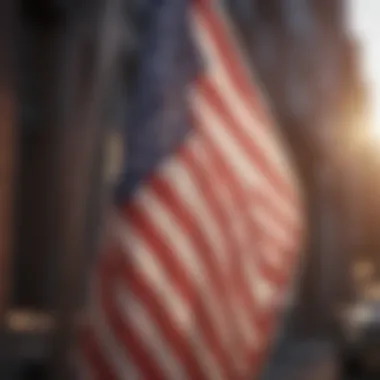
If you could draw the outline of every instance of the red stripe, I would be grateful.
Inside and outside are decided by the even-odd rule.
[[[205,137],[205,142],[207,145],[207,149],[210,160],[215,171],[218,173],[221,180],[220,185],[226,187],[231,198],[238,209],[238,213],[241,218],[243,223],[247,224],[247,209],[244,204],[245,204],[247,197],[243,192],[237,190],[236,179],[233,175],[230,168],[226,164],[223,157],[219,153],[212,140]],[[249,289],[250,289],[252,284],[242,283],[244,276],[239,273],[240,278],[241,289],[246,300],[252,300],[248,305],[252,305],[250,309],[253,323],[259,318],[259,314],[258,301],[253,296]],[[244,255],[249,258],[251,263],[254,258],[251,252],[243,252],[238,248],[237,255]],[[251,248],[253,250],[257,250],[257,246],[258,240],[257,235],[253,235],[252,242],[255,241]],[[259,252],[255,252],[255,260],[259,256]],[[236,240],[232,237],[235,241],[236,244],[238,244]],[[240,263],[239,265],[245,265]]]
[[[267,245],[269,241],[272,248],[279,251],[287,251],[293,246],[294,238],[295,234],[290,231],[287,231],[277,224],[276,226],[272,227],[266,225],[266,224],[262,225],[258,220],[253,217],[255,221],[255,224],[257,232],[261,237],[263,242]],[[253,204],[255,204],[255,201],[252,201],[251,202],[251,209]],[[275,215],[271,218],[275,219]],[[284,234],[287,236],[285,237],[282,236]],[[260,202],[258,199],[256,202]],[[281,236],[277,236],[280,234]],[[276,224],[275,222],[272,223]]]
[[[205,135],[204,137],[207,142],[209,150],[209,154],[214,156],[213,162],[218,171],[221,173],[221,178],[225,179],[225,184],[239,209],[239,214],[245,221],[245,223],[256,240],[256,248],[258,243],[262,237],[257,226],[247,213],[247,203],[248,205],[247,197],[251,198],[253,194],[248,194],[240,185],[240,179],[236,177],[235,173],[229,166],[223,154],[219,150],[214,141],[210,137]],[[263,273],[265,278],[267,278],[272,284],[283,285],[283,273],[275,270],[275,269],[267,265],[262,259],[260,253],[250,257],[252,257],[259,264],[259,268]]]
[[[152,222],[136,204],[132,203],[127,203],[124,207],[123,214],[131,223],[141,236],[144,241],[152,250],[156,255],[157,259],[166,270],[170,281],[185,301],[189,303],[191,308],[198,303],[198,296],[196,287],[183,264],[161,236]]]
[[[202,335],[208,346],[218,359],[219,362],[224,355],[221,351],[220,345],[214,331],[214,326],[210,320],[207,310],[197,285],[192,282],[187,271],[176,255],[160,235],[151,220],[145,216],[137,206],[133,204],[129,204],[125,206],[124,212],[142,236],[145,242],[150,245],[157,254],[157,258],[163,262],[163,266],[168,270],[171,282],[182,295],[184,299],[189,301],[190,305],[194,311],[194,316],[197,320]],[[219,363],[225,373],[228,379],[235,379],[227,368],[224,368],[224,363]]]
[[[220,237],[227,248],[225,250],[229,264],[229,268],[231,269],[223,279],[224,281],[224,289],[228,298],[228,322],[235,333],[231,345],[233,353],[238,353],[242,348],[242,339],[238,332],[239,328],[238,328],[231,301],[231,297],[235,297],[240,294],[236,289],[236,284],[233,277],[234,259],[235,255],[229,248],[229,241],[226,237],[226,234],[229,230],[226,224],[222,209],[217,201],[214,185],[210,183],[210,177],[208,177],[202,166],[198,164],[193,152],[189,149],[184,149],[181,156],[181,160],[189,173],[192,173],[193,177],[197,179],[197,186],[208,206],[211,215],[220,233]]]
[[[181,225],[186,233],[191,239],[199,254],[199,258],[204,264],[207,273],[211,281],[210,282],[218,303],[224,308],[224,312],[228,314],[228,319],[231,319],[232,312],[229,306],[226,284],[225,279],[218,269],[219,264],[215,259],[215,255],[198,223],[185,205],[183,200],[168,182],[157,176],[154,181],[151,182],[150,186],[160,200],[173,214],[177,221],[178,225]],[[228,378],[236,378],[233,370],[229,364],[231,361],[228,354],[223,349],[218,339],[218,333],[216,332],[212,321],[208,321],[210,328],[210,332],[209,337],[211,345],[215,348],[219,363],[225,371]]]
[[[268,115],[269,110],[259,106],[263,105],[263,100],[256,97],[257,102],[251,103],[254,97],[259,94],[255,91],[255,85],[248,80],[249,78],[246,67],[239,61],[237,51],[233,55],[234,45],[234,41],[229,38],[230,31],[223,24],[224,20],[218,17],[218,10],[214,8],[217,6],[208,0],[198,0],[198,14],[201,15],[201,19],[207,27],[207,29],[211,36],[215,48],[218,50],[220,59],[226,68],[226,72],[230,75],[230,78],[242,96],[243,100],[249,102],[249,108],[261,111],[262,116]],[[267,118],[263,119],[264,124],[269,125],[271,121]],[[298,198],[291,195],[292,201],[296,201]],[[302,233],[296,227],[296,235]],[[281,175],[279,175],[278,181],[282,180]],[[300,206],[298,201],[296,206]],[[227,108],[224,104],[223,109]],[[289,220],[287,222],[289,225]]]
[[[207,145],[207,151],[209,156],[212,161],[214,167],[214,171],[219,174],[219,178],[223,178],[225,182],[221,185],[226,187],[229,191],[230,195],[234,198],[236,203],[239,208],[240,201],[244,199],[244,194],[240,193],[236,188],[237,186],[235,185],[236,179],[233,177],[231,172],[227,165],[225,165],[224,158],[220,155],[215,147],[213,142],[205,136],[201,136],[205,138],[205,142]],[[251,312],[252,318],[252,324],[257,327],[261,335],[262,335],[265,329],[264,323],[266,319],[262,318],[260,310],[254,306]],[[253,295],[248,291],[251,285],[243,285],[241,290],[247,292],[246,298],[252,299]],[[240,213],[244,219],[246,213],[245,209],[240,207]],[[254,300],[255,304],[257,305],[258,300]],[[237,197],[240,200],[236,202]],[[255,254],[258,255],[259,253]]]
[[[206,102],[214,109],[215,113],[221,117],[228,129],[228,133],[233,137],[244,152],[246,156],[250,159],[252,166],[260,170],[263,175],[265,175],[275,191],[288,202],[292,204],[296,203],[296,198],[288,184],[286,184],[276,168],[270,163],[262,150],[257,143],[244,133],[230,110],[231,108],[220,95],[215,87],[216,86],[205,77],[197,82],[197,90],[203,95],[202,100]]]
[[[178,225],[181,225],[186,234],[191,240],[196,249],[199,254],[199,258],[205,266],[207,273],[211,280],[211,285],[218,298],[219,302],[222,306],[226,304],[228,289],[225,279],[220,270],[220,264],[215,260],[216,254],[206,239],[204,231],[202,230],[194,217],[189,211],[189,206],[184,205],[186,201],[182,199],[169,183],[161,178],[156,178],[151,184],[151,188],[155,193],[160,202],[172,213],[176,220]],[[182,151],[180,155],[177,159],[181,161],[183,154]],[[230,313],[230,309],[226,308],[225,312]],[[199,178],[197,182],[199,186]]]
[[[202,175],[208,177],[208,183],[203,186],[202,190],[206,198],[208,203],[212,207],[214,215],[217,215],[216,219],[220,222],[221,227],[224,234],[224,242],[229,253],[231,261],[232,286],[236,287],[238,295],[243,303],[243,307],[248,310],[252,323],[257,314],[251,294],[248,289],[250,287],[245,280],[245,277],[243,273],[243,265],[240,260],[241,254],[238,242],[231,230],[230,225],[230,218],[228,214],[221,205],[216,189],[217,189],[224,185],[222,178],[225,174],[225,173],[219,171],[218,169],[212,161],[212,157],[210,157],[209,146],[206,147],[206,148],[213,174],[212,176],[205,173],[202,166],[197,166],[197,173],[200,177]],[[196,160],[195,157],[190,157],[187,159]],[[191,154],[195,154],[189,151],[189,157]],[[203,175],[201,172],[203,169]]]
[[[257,90],[255,85],[252,81],[247,68],[239,59],[240,55],[238,50],[234,47],[234,43],[230,37],[230,33],[223,24],[223,22],[218,15],[218,10],[211,8],[216,8],[216,5],[210,5],[210,0],[196,0],[194,3],[197,14],[201,21],[196,20],[206,27],[211,36],[214,46],[217,50],[222,63],[237,91],[250,109],[255,111],[258,117],[262,122],[261,124],[262,128],[269,127],[272,123],[268,116],[269,112],[264,106],[263,100]]]
[[[263,191],[258,191],[254,196],[255,200],[260,203],[264,207],[266,212],[271,218],[276,220],[276,224],[285,231],[288,235],[292,236],[298,236],[301,232],[301,228],[299,220],[290,219],[283,211],[274,205],[273,201],[267,192]],[[300,209],[301,207],[298,201],[294,208],[295,214],[296,212],[296,217],[299,217]]]
[[[80,333],[80,343],[83,353],[83,355],[91,370],[97,380],[116,380],[117,377],[113,371],[112,367],[107,362],[104,356],[104,353],[100,350],[97,339],[95,338],[93,330],[90,326],[83,326]]]
[[[193,173],[198,180],[197,184],[210,209],[212,215],[215,222],[218,226],[222,238],[226,248],[226,252],[228,256],[230,271],[229,273],[230,277],[224,279],[231,296],[239,298],[243,308],[243,313],[247,313],[247,309],[252,310],[253,305],[252,300],[246,297],[246,285],[241,274],[241,269],[238,263],[238,255],[239,251],[234,238],[229,227],[229,220],[228,216],[218,200],[218,195],[216,189],[219,183],[218,173],[215,172],[210,175],[205,171],[203,166],[199,164],[194,152],[189,149],[183,151],[182,159],[189,171]],[[244,345],[242,337],[237,334],[234,341],[235,353],[239,353]],[[235,317],[232,312],[230,316],[234,331],[238,332],[237,322]]]
[[[236,176],[233,170],[229,166],[224,156],[214,142],[209,136],[202,133],[208,146],[208,150],[210,157],[213,156],[213,162],[219,173],[222,173],[221,178],[225,179],[225,185],[228,189],[236,204],[239,208],[241,217],[244,218],[246,226],[247,226],[256,240],[256,247],[260,237],[259,232],[252,219],[248,216],[246,204],[247,204],[247,193],[240,185],[240,180]],[[274,269],[267,266],[263,260],[260,260],[260,253],[250,257],[258,261],[259,269],[264,272],[264,277],[274,284],[278,285],[283,284],[283,274],[274,270]],[[203,126],[201,130],[205,131],[208,126]],[[198,121],[198,123],[202,125],[204,121]]]
[[[115,265],[118,269],[118,276],[123,280],[126,285],[128,290],[132,291],[142,303],[147,311],[150,317],[160,329],[160,331],[175,353],[182,363],[191,379],[205,379],[205,376],[195,355],[194,349],[190,343],[192,333],[188,330],[184,336],[178,329],[169,314],[159,300],[159,296],[153,288],[144,280],[144,276],[134,271],[132,262],[127,262],[128,252],[118,247],[115,256]],[[189,326],[190,330],[193,326]]]
[[[236,286],[238,295],[242,299],[244,312],[248,311],[250,322],[250,326],[253,330],[255,336],[257,333],[257,326],[263,326],[259,317],[259,312],[255,306],[252,293],[249,290],[252,285],[247,284],[245,275],[242,272],[242,265],[239,259],[241,257],[242,253],[237,242],[236,237],[232,232],[229,223],[230,223],[229,216],[218,201],[218,195],[215,190],[224,186],[223,181],[219,181],[224,174],[218,171],[210,161],[211,167],[211,174],[204,173],[209,179],[208,188],[209,194],[208,198],[210,203],[215,204],[216,211],[214,212],[218,213],[218,219],[221,221],[224,228],[225,240],[228,250],[235,260],[231,265],[231,268],[233,277],[231,285]],[[245,346],[242,355],[244,362],[252,364],[254,348],[251,346]],[[209,156],[209,147],[207,147],[207,156]],[[236,352],[236,356],[240,353]],[[207,164],[203,162],[205,166]]]
[[[143,344],[137,332],[132,329],[128,322],[122,319],[120,310],[118,308],[115,298],[115,290],[112,285],[117,277],[118,273],[118,269],[111,252],[107,252],[103,261],[100,265],[100,271],[99,275],[100,285],[99,287],[100,291],[101,306],[104,311],[106,319],[116,338],[120,340],[122,346],[126,348],[139,369],[146,379],[159,380],[166,380],[161,367],[156,362]]]
[[[254,309],[252,316],[252,324],[255,325],[255,321],[260,328],[260,332],[264,338],[264,341],[268,339],[268,335],[271,330],[271,321],[273,320],[273,316],[268,316],[267,313],[260,315],[257,309]],[[246,352],[247,362],[249,362],[251,370],[250,374],[258,373],[259,364],[259,360],[261,356],[259,352],[254,347],[250,347]],[[211,171],[215,174],[219,174],[210,179],[214,183],[211,187],[213,190],[218,187],[225,185],[219,181],[214,180],[217,178],[223,178],[225,175],[225,171],[221,172],[217,168],[213,167]],[[207,153],[212,156],[212,149],[210,152],[210,146],[207,146]],[[242,288],[242,292],[248,290],[246,283]],[[214,191],[213,195],[214,199],[217,199]],[[234,240],[233,236],[226,240]],[[229,236],[231,236],[229,228],[227,228],[228,233],[229,231]],[[240,252],[235,249],[235,253]],[[273,314],[278,314],[273,311],[272,309]],[[249,293],[249,299],[251,296]],[[215,159],[214,162],[215,165]]]
[[[260,242],[263,238],[262,231],[250,216],[249,208],[251,207],[251,201],[247,201],[251,197],[238,185],[239,181],[233,174],[233,173],[227,164],[223,165],[223,159],[216,150],[215,145],[210,145],[208,146],[210,157],[214,155],[213,164],[214,170],[219,172],[219,177],[225,179],[225,183],[223,183],[219,186],[228,186],[230,195],[232,197],[234,202],[239,209],[239,214],[252,234],[253,231],[256,239],[255,246],[256,249],[260,250]],[[273,272],[272,267],[266,264],[265,257],[259,253],[255,255],[256,263],[261,263],[259,269],[264,270],[271,280],[277,281],[278,272]],[[269,232],[266,236],[273,241],[274,237]],[[208,143],[214,144],[210,140]],[[281,279],[282,277],[282,270],[281,272]]]

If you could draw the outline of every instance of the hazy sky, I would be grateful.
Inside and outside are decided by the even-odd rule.
[[[380,0],[350,0],[351,4],[350,15],[350,19],[354,32],[357,36],[362,44],[362,62],[367,81],[370,85],[370,89],[372,101],[372,110],[376,127],[379,128],[380,124]]]

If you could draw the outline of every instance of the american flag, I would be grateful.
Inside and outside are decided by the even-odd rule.
[[[88,320],[81,335],[81,376],[85,379],[134,379],[171,380],[252,379],[258,375],[275,332],[283,301],[297,265],[302,231],[302,207],[299,189],[283,145],[258,86],[249,73],[226,13],[219,1],[193,0],[188,11],[193,38],[202,60],[202,72],[186,91],[190,103],[191,127],[183,136],[178,147],[168,155],[157,160],[153,171],[130,193],[121,198],[112,211],[107,246],[98,261],[91,285]]]

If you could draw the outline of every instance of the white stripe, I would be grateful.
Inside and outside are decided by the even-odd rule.
[[[275,206],[279,208],[291,221],[295,221],[298,215],[292,205],[284,200],[278,192],[273,187],[264,174],[258,172],[256,167],[252,163],[235,140],[230,134],[224,120],[214,112],[212,108],[208,105],[207,100],[203,95],[198,92],[194,92],[193,99],[195,109],[201,120],[203,130],[215,143],[233,168],[236,174],[239,175],[241,182],[245,188],[251,190],[259,185],[265,191],[269,193],[273,200]]]
[[[250,104],[250,100],[241,95],[238,90],[226,67],[224,67],[222,58],[217,47],[213,42],[211,34],[200,17],[198,17],[195,30],[197,31],[198,38],[201,38],[200,45],[203,49],[203,54],[208,55],[210,65],[210,70],[208,76],[219,88],[221,96],[226,98],[228,104],[232,104],[231,111],[235,114],[235,118],[240,121],[240,126],[249,137],[261,147],[261,151],[271,160],[273,165],[277,168],[285,183],[292,184],[290,180],[292,177],[288,161],[279,148],[279,136],[275,132],[273,128],[262,128],[259,124],[263,123],[258,118],[255,110],[254,103]],[[250,77],[246,75],[247,79],[251,81],[252,87],[257,85]],[[263,97],[259,97],[259,101],[264,103]],[[235,53],[234,49],[231,47],[231,54]]]
[[[214,12],[222,22],[228,41],[234,48],[234,53],[242,67],[243,73],[250,82],[252,87],[256,89],[255,95],[262,104],[269,124],[266,129],[268,143],[271,149],[268,151],[273,157],[273,162],[282,173],[285,181],[287,181],[295,192],[296,197],[300,197],[299,188],[299,184],[291,165],[290,156],[285,152],[284,139],[280,129],[276,125],[270,105],[268,103],[263,87],[250,62],[239,43],[239,38],[224,3],[222,2],[213,2],[212,7]],[[253,113],[254,107],[247,108]]]
[[[231,234],[234,236],[234,239],[238,246],[239,261],[241,261],[244,280],[247,287],[252,296],[250,300],[254,307],[256,306],[255,302],[256,298],[256,283],[253,278],[252,279],[255,264],[253,264],[251,260],[248,260],[249,255],[252,254],[252,250],[254,249],[256,244],[254,243],[249,246],[242,244],[242,231],[243,233],[241,215],[237,212],[232,212],[231,206],[227,209],[229,214]],[[257,333],[256,326],[253,325],[253,321],[248,317],[246,313],[241,313],[240,320],[244,327],[246,343],[249,346],[256,345],[257,341]]]
[[[226,103],[230,105],[230,110],[244,133],[258,146],[263,155],[270,160],[274,168],[276,168],[286,184],[291,185],[289,179],[291,175],[289,166],[285,164],[287,161],[280,152],[277,136],[262,127],[255,111],[254,103],[250,104],[249,100],[240,95],[233,80],[224,65],[221,57],[209,31],[202,18],[198,16],[198,11],[195,11],[194,29],[198,44],[202,50],[202,54],[207,57],[206,74],[217,87],[220,95],[225,98]],[[233,48],[230,53],[233,54]]]
[[[261,309],[266,309],[273,304],[273,301],[278,291],[276,285],[272,283],[269,279],[260,272],[258,266],[252,266],[252,270],[250,274],[248,271],[247,275],[252,275],[253,284],[252,287],[255,294],[258,305]]]
[[[127,222],[119,218],[118,225],[119,229],[117,233],[119,241],[125,249],[126,254],[130,263],[138,273],[137,276],[142,276],[149,285],[148,286],[155,290],[159,295],[169,313],[175,319],[176,327],[185,334],[192,322],[193,316],[188,304],[178,293],[173,285],[168,278],[167,274],[154,251],[150,248],[136,230]]]
[[[187,205],[188,210],[195,218],[202,230],[206,232],[205,236],[210,243],[213,250],[212,254],[218,259],[219,266],[218,271],[221,272],[225,280],[228,293],[229,304],[225,306],[230,309],[234,318],[237,318],[237,322],[240,328],[238,334],[245,340],[249,334],[246,328],[249,324],[247,315],[244,316],[244,323],[241,322],[242,314],[244,314],[244,306],[237,301],[241,296],[234,291],[232,284],[227,283],[229,282],[230,263],[229,258],[234,252],[227,252],[226,238],[223,234],[218,223],[211,214],[210,208],[200,191],[195,179],[191,172],[191,168],[185,169],[186,164],[173,161],[172,165],[168,165],[162,173],[168,180],[180,178],[180,180],[174,180],[170,182]],[[199,157],[200,143],[199,139],[193,139],[187,143],[189,148],[194,154],[195,161]],[[234,331],[233,324],[229,323],[228,319],[224,319],[225,328],[229,335],[231,342],[236,339],[236,331]],[[230,352],[231,356],[235,359],[235,364],[237,368],[241,368],[241,364],[237,363],[243,359],[243,355],[241,355],[235,350]],[[214,184],[215,188],[218,185]]]
[[[228,267],[228,260],[223,243],[223,236],[210,210],[209,206],[205,200],[193,175],[190,168],[188,168],[186,163],[178,160],[171,160],[161,172],[162,177],[174,188],[189,212],[194,218],[202,231],[207,241],[210,245],[215,256],[219,264],[221,272],[225,274]],[[189,149],[195,151],[199,143],[199,139],[193,139],[185,143]]]
[[[194,286],[202,297],[205,299],[205,305],[218,332],[218,338],[220,336],[221,346],[228,351],[228,338],[225,324],[221,315],[223,311],[220,306],[216,301],[216,298],[210,286],[210,281],[204,267],[200,261],[201,253],[194,247],[193,242],[185,231],[179,225],[180,221],[173,218],[172,214],[157,198],[153,191],[147,189],[140,193],[138,199],[145,213],[154,225],[156,230],[161,232],[161,234],[170,248],[180,260],[183,264],[185,269],[192,277]]]
[[[269,282],[259,273],[257,265],[257,257],[262,254],[259,250],[259,242],[253,237],[249,227],[241,217],[241,210],[237,209],[233,200],[229,195],[228,198],[230,218],[232,224],[231,228],[235,236],[240,248],[241,257],[240,257],[243,262],[243,268],[247,284],[250,285],[250,289],[253,301],[260,301],[258,306],[263,307],[268,303],[268,298],[271,293],[267,290],[270,286]]]
[[[262,259],[266,261],[270,266],[277,270],[281,270],[284,275],[288,268],[283,266],[287,263],[288,256],[288,252],[281,249],[276,245],[271,242],[266,241],[261,243],[260,249],[262,250]]]
[[[205,374],[205,378],[212,380],[222,380],[226,378],[222,373],[219,365],[216,360],[215,356],[211,353],[209,349],[206,348],[204,344],[202,344],[202,340],[200,337],[201,333],[195,325],[193,332],[193,337],[192,342],[194,346],[194,352],[198,360],[202,367]]]
[[[152,356],[165,374],[165,378],[175,380],[183,380],[188,379],[186,372],[170,346],[170,342],[166,342],[162,335],[147,311],[139,301],[122,283],[119,282],[115,287],[115,293],[119,309],[126,323],[130,324],[131,328],[139,334],[139,337],[143,344],[150,352]]]
[[[220,369],[206,344],[205,343],[198,328],[195,323],[194,312],[189,305],[178,293],[173,285],[169,280],[165,271],[154,253],[140,236],[138,232],[127,222],[117,216],[119,220],[117,224],[119,227],[118,238],[125,248],[128,255],[128,259],[132,259],[136,269],[139,273],[159,295],[161,301],[168,313],[172,318],[173,326],[188,340],[189,344],[194,345],[194,353],[202,367],[205,369],[204,373],[208,374],[211,379],[222,379]]]
[[[219,94],[226,99],[226,103],[231,106],[230,109],[234,114],[236,120],[244,133],[251,138],[253,142],[261,143],[261,150],[265,155],[269,155],[272,163],[280,172],[286,183],[294,184],[294,179],[285,156],[281,155],[280,145],[274,133],[269,133],[257,125],[257,119],[254,113],[254,107],[248,107],[247,100],[240,96],[229,74],[223,64],[222,58],[219,54],[211,36],[202,20],[198,17],[195,21],[195,29],[199,44],[203,47],[203,52],[208,58],[208,64],[209,72],[207,73],[208,77],[212,79],[213,83],[217,86]],[[295,212],[295,208],[284,202],[281,202],[284,212],[287,208],[287,215],[291,217],[291,221],[298,220],[299,215]],[[260,286],[261,299],[264,301],[273,290],[269,285],[265,287],[265,281],[264,286]],[[265,181],[265,173],[262,173]],[[210,126],[205,123],[206,127]]]
[[[195,254],[191,243],[185,231],[184,231],[178,226],[177,221],[173,218],[171,213],[157,198],[151,189],[145,188],[138,193],[136,200],[136,205],[144,213],[146,218],[156,227],[155,229],[160,232],[166,244],[170,249],[178,258],[186,270],[194,280],[195,284],[201,285],[205,282],[206,274],[204,269],[199,261],[199,257]]]
[[[230,227],[240,248],[239,250],[240,258],[243,262],[243,268],[246,282],[250,287],[253,301],[259,300],[259,307],[265,307],[268,303],[272,294],[273,288],[267,279],[265,278],[259,273],[256,260],[261,253],[258,249],[259,245],[258,243],[252,235],[249,227],[241,217],[241,210],[237,209],[234,201],[230,195],[225,194],[225,204],[228,205],[227,210],[229,213]]]
[[[226,193],[226,187],[222,179],[215,175],[214,168],[210,166],[210,160],[207,155],[207,152],[198,151],[197,158],[202,161],[205,169],[213,179],[212,179],[217,198],[216,200],[225,211],[227,214],[228,221],[233,225],[229,226],[230,230],[237,243],[238,241],[236,235],[240,233],[241,229],[234,229],[234,225],[237,219],[240,219],[239,215],[231,213],[231,207],[235,207],[228,200],[228,196]],[[235,294],[232,300],[235,304],[235,313],[237,313],[237,319],[238,319],[243,338],[248,346],[251,346],[256,339],[256,333],[251,321],[246,312],[245,305],[241,304],[241,293]],[[237,252],[234,254],[244,255],[244,251]]]
[[[123,380],[138,380],[142,378],[136,366],[132,361],[128,351],[129,347],[125,347],[122,343],[119,342],[115,336],[115,332],[111,330],[106,321],[103,309],[98,298],[101,294],[100,285],[97,281],[93,280],[90,293],[90,317],[92,322],[95,338],[99,343],[99,348],[102,352],[102,356],[104,356],[106,361],[110,364],[118,379]]]
[[[253,220],[258,223],[261,228],[266,231],[270,239],[274,239],[279,246],[286,249],[292,245],[292,236],[290,233],[289,229],[288,229],[276,220],[275,216],[271,215],[265,208],[265,206],[256,204],[253,201],[250,210],[250,215]]]
[[[239,329],[238,333],[245,345],[240,351],[235,351],[234,356],[235,354],[236,367],[240,373],[244,373],[244,369],[247,364],[245,358],[246,358],[247,350],[251,350],[256,343],[256,334],[251,318],[248,314],[245,303],[242,299],[240,290],[237,290],[235,284],[231,284],[229,287],[229,298],[233,308],[234,317]],[[215,200],[222,209],[222,212],[227,212],[224,192],[225,184],[221,182],[221,179],[218,174],[210,165],[210,159],[208,155],[206,147],[202,144],[197,144],[194,157],[198,164],[203,166],[209,179],[210,183],[213,188],[216,199]],[[229,252],[231,256],[238,254],[237,252]],[[225,239],[224,244],[227,248],[228,245]],[[229,240],[229,237],[224,236],[224,238]],[[231,340],[237,338],[231,336]],[[233,330],[231,333],[236,334]],[[231,218],[226,217],[231,221]]]
[[[260,253],[256,251],[257,246],[257,242],[252,240],[247,240],[247,236],[244,236],[244,229],[242,225],[242,221],[240,211],[235,209],[233,202],[230,202],[230,209],[231,233],[235,235],[235,239],[239,249],[239,255],[242,262],[242,275],[248,288],[247,290],[251,295],[251,299],[254,309],[257,309],[259,313],[269,304],[271,294],[267,293],[268,288],[268,284],[258,271],[256,264],[252,258]],[[257,352],[263,348],[261,343],[262,339],[261,334],[253,319],[249,320],[245,320],[245,325],[247,344],[247,349],[248,355],[252,355],[254,351]],[[250,368],[251,364],[249,361],[244,364]]]

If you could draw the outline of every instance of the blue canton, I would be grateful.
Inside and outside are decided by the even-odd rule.
[[[123,174],[117,189],[117,198],[119,202],[123,202],[135,191],[139,184],[148,177],[162,160],[175,152],[191,130],[191,125],[188,104],[188,87],[194,80],[200,66],[197,52],[192,40],[189,21],[190,0],[166,0],[158,1],[150,0],[148,9],[149,13],[144,19],[148,21],[141,32],[137,75],[130,87],[130,91],[125,138],[125,162]]]

